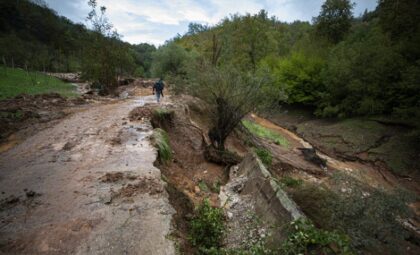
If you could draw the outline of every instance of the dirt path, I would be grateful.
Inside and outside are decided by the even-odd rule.
[[[130,110],[145,103],[152,103],[153,97],[147,96],[109,104],[97,105],[66,118],[56,125],[40,132],[0,155],[0,254],[175,254],[174,243],[168,239],[174,209],[170,206],[159,169],[153,166],[157,154],[147,138],[153,131],[148,121],[130,122],[127,117]]]

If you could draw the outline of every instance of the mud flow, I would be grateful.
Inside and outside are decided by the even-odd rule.
[[[140,106],[155,107],[155,97],[133,95],[130,99],[105,101],[77,110],[50,126],[32,135],[1,153],[0,164],[0,254],[175,254],[175,245],[168,237],[171,232],[171,220],[175,211],[169,202],[169,197],[159,169],[154,166],[157,153],[148,138],[154,133],[147,114],[132,121],[128,113]]]

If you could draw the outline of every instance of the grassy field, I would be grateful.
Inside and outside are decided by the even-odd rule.
[[[40,94],[44,93],[55,92],[60,94],[66,97],[72,97],[76,95],[76,91],[75,86],[64,82],[56,78],[39,73],[33,72],[29,72],[29,74],[24,70],[15,68],[15,69],[0,67],[0,99],[11,98],[23,93],[30,94]]]

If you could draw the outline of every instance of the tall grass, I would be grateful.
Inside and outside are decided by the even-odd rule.
[[[165,164],[169,162],[172,158],[172,151],[169,142],[169,138],[167,134],[163,129],[157,128],[154,130],[153,137],[154,143],[156,147],[158,150],[158,155],[160,163]]]

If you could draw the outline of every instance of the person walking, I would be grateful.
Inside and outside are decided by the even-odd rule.
[[[156,94],[156,98],[158,103],[160,102],[160,97],[164,97],[163,93],[164,87],[164,83],[162,78],[161,78],[154,84],[153,89],[153,94],[157,93]]]

